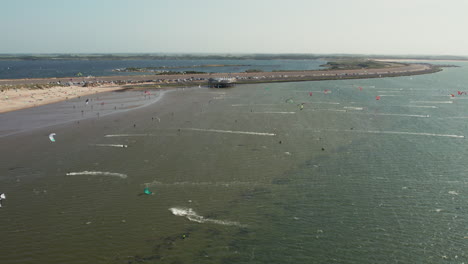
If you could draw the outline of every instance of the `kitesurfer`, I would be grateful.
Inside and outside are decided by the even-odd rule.
[[[5,200],[6,198],[5,194],[3,193],[1,193],[0,196],[0,207],[2,207],[2,200]]]

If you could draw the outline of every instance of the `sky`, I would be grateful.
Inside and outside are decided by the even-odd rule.
[[[0,53],[230,53],[270,53],[357,54],[413,55],[468,55],[468,0],[258,0],[74,0],[0,0]]]

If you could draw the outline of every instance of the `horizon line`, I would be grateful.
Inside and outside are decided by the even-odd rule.
[[[439,54],[390,54],[368,53],[263,53],[253,52],[249,53],[239,52],[22,52],[8,53],[0,52],[0,56],[23,55],[31,55],[35,56],[40,55],[66,55],[70,56],[77,55],[90,55],[94,56],[111,55],[170,55],[175,56],[180,55],[184,56],[193,55],[235,56],[250,56],[254,55],[261,56],[281,56],[279,55],[298,56],[304,55],[313,56],[359,56],[363,57],[368,56],[395,57],[445,57],[468,58],[468,55]]]

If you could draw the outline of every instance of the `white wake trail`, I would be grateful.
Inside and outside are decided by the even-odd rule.
[[[365,109],[362,107],[354,107],[346,106],[342,108],[345,108],[343,109],[354,110],[358,110],[359,111]]]
[[[211,129],[207,129],[189,128],[185,128],[180,130],[184,130],[196,131],[209,132],[221,133],[240,134],[251,135],[270,136],[274,136],[277,134],[271,133],[258,132],[240,131],[222,130]]]
[[[115,176],[119,177],[123,179],[127,178],[127,175],[125,174],[110,172],[92,171],[83,171],[81,172],[70,172],[66,174],[67,176],[80,175],[98,175],[111,176]]]
[[[420,105],[422,106],[414,105],[408,105],[405,107],[416,108],[431,108],[435,109],[439,107],[436,106],[426,106]],[[406,106],[402,106],[400,107],[404,107]]]
[[[429,115],[423,115],[407,114],[398,114],[382,113],[366,113],[366,115],[371,115],[388,116],[394,116],[409,117],[413,117],[428,118],[431,116]]]
[[[337,102],[309,102],[312,104],[327,104],[338,105],[341,103]]]
[[[154,136],[151,134],[110,134],[108,135],[103,136],[106,137],[139,137],[150,136]]]
[[[244,106],[275,106],[280,104],[232,104],[231,106],[235,107]]]
[[[246,226],[239,223],[234,221],[222,220],[209,219],[199,215],[194,211],[190,208],[178,208],[174,207],[169,209],[174,215],[186,217],[188,220],[199,223],[211,223],[223,225],[232,226],[244,227]]]
[[[265,112],[251,112],[254,114],[294,114],[297,112],[280,112],[269,111]]]
[[[454,102],[452,101],[410,101],[410,103],[434,103],[447,104],[451,104]]]
[[[320,132],[318,133],[325,132],[345,132],[360,133],[381,134],[390,134],[405,135],[426,136],[440,137],[459,138],[464,138],[466,137],[462,135],[444,134],[427,133],[423,132],[414,132],[394,131],[383,131],[363,130],[345,130],[329,129],[326,129],[322,130],[312,130],[315,132]]]
[[[127,148],[128,146],[129,145],[117,144],[95,144],[92,146],[107,147],[112,147]]]

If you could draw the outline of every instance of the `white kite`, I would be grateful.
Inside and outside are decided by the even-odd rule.
[[[55,142],[55,138],[53,137],[57,134],[56,133],[52,133],[49,135],[49,139],[53,142]]]

